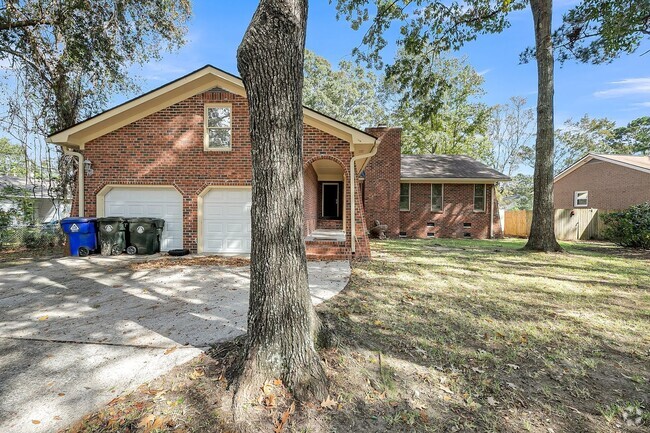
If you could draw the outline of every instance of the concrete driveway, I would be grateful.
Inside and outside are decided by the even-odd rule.
[[[182,266],[132,272],[129,267],[134,257],[63,258],[0,269],[0,433],[51,432],[67,426],[88,412],[191,359],[212,343],[229,339],[245,332],[248,301],[249,271],[247,267]],[[309,262],[310,291],[315,304],[330,298],[343,289],[348,282],[350,271],[348,262]]]

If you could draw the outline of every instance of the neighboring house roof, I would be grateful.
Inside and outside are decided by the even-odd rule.
[[[650,156],[624,155],[602,154],[589,153],[589,154],[559,174],[554,178],[554,182],[556,182],[570,173],[587,163],[593,160],[598,160],[622,166],[631,169],[647,173],[650,173]]]
[[[9,175],[0,175],[0,188],[11,186],[12,187],[21,189],[27,192],[31,196],[37,198],[48,198],[48,186],[42,182],[26,182],[25,177],[20,177]]]
[[[468,181],[484,181],[493,182],[511,180],[508,176],[472,158],[462,155],[447,155],[432,154],[428,155],[401,155],[401,178],[404,180],[443,181],[470,182]]]
[[[241,96],[246,96],[242,79],[209,64],[180,78],[90,118],[75,125],[52,134],[48,137],[48,141],[57,144],[74,147],[82,147],[85,143],[138,120],[190,97],[217,87]],[[360,145],[374,146],[376,138],[365,132],[309,108],[303,106],[305,123],[351,143],[351,146]],[[362,153],[366,153],[366,148],[360,149]]]

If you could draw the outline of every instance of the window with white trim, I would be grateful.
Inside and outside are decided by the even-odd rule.
[[[588,205],[588,191],[578,191],[574,192],[574,207],[587,207]]]
[[[205,106],[204,131],[204,150],[230,151],[232,147],[232,108],[230,104],[209,104]]]
[[[474,184],[474,212],[485,212],[486,198],[486,191],[485,184]]]
[[[431,211],[438,212],[442,212],[443,208],[444,198],[443,200],[444,190],[443,184],[431,184]]]
[[[410,208],[410,201],[411,183],[400,183],[400,211],[408,211]]]

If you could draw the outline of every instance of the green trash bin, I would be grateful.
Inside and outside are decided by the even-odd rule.
[[[100,250],[102,255],[107,256],[120,254],[127,248],[127,220],[122,217],[104,217],[97,219],[99,236]]]
[[[154,254],[160,251],[160,239],[162,231],[164,227],[164,220],[156,218],[128,218],[129,234],[129,244],[126,250],[128,254]]]

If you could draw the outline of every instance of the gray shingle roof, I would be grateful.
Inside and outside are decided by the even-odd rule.
[[[431,155],[401,155],[401,178],[406,179],[474,179],[497,180],[506,181],[511,179],[508,176],[472,158],[462,155],[442,155],[435,154]]]

